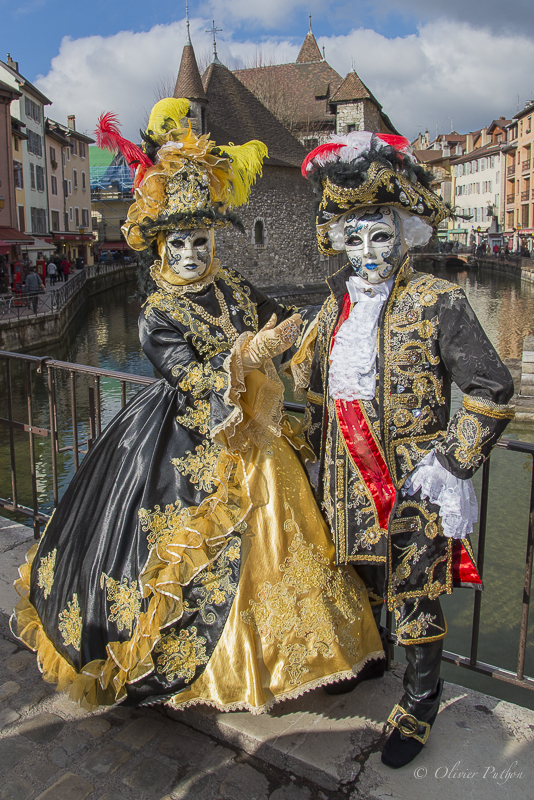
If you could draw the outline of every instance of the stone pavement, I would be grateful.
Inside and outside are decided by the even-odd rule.
[[[385,735],[384,719],[400,695],[401,668],[397,665],[383,680],[367,682],[350,695],[331,698],[319,690],[276,706],[270,714],[255,716],[242,712],[227,714],[197,708],[166,714],[163,708],[129,709],[119,706],[92,715],[83,711],[42,681],[33,655],[15,639],[6,622],[17,597],[11,585],[32,541],[30,529],[0,518],[0,800],[342,800],[460,800],[482,797],[486,800],[532,800],[534,780],[534,712],[448,683],[441,709],[428,745],[415,764],[395,772],[381,766],[380,751]]]

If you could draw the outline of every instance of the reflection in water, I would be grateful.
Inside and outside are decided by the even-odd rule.
[[[516,666],[528,516],[531,458],[497,450],[492,457],[489,518],[484,577],[485,589],[482,605],[482,633],[478,659],[514,670]],[[137,335],[138,304],[127,301],[135,288],[127,285],[93,298],[77,328],[58,345],[39,348],[34,354],[52,356],[58,359],[148,376],[156,374],[143,353]],[[534,329],[534,286],[489,273],[459,273],[458,279],[487,332],[502,357],[520,358],[523,337]],[[460,589],[443,601],[449,627],[446,650],[469,655],[473,591]],[[534,708],[534,693],[444,664],[443,672],[446,679]],[[40,506],[52,511],[50,440],[37,438],[37,488]],[[27,434],[15,431],[20,501],[31,506]],[[68,428],[71,413],[67,375],[59,380],[60,448],[72,445],[72,433]],[[120,386],[114,381],[102,380],[103,424],[107,424],[120,408]],[[5,427],[0,429],[0,495],[11,496],[8,439]],[[34,384],[35,424],[49,427],[46,385],[38,375]],[[88,437],[88,379],[80,378],[78,384],[79,417],[78,434],[80,440]],[[64,492],[74,472],[72,451],[67,450],[58,457],[60,495]],[[17,419],[25,419],[24,372],[15,370],[13,401]],[[530,634],[526,675],[534,675],[534,634]],[[4,372],[0,374],[0,415],[6,417]],[[453,411],[461,404],[461,392],[453,394]],[[455,280],[457,275],[443,272],[444,277]],[[134,387],[129,390],[128,398],[141,389]],[[511,425],[506,435],[518,436]],[[481,479],[477,474],[475,483],[478,493]]]
[[[437,275],[458,283],[464,290],[488,336],[503,359],[509,358],[518,359],[522,357],[523,342],[525,337],[534,332],[534,284],[524,282],[518,277],[505,276],[491,272],[464,271],[456,273],[441,270]]]

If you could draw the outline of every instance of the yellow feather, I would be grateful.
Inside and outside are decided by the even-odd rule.
[[[147,130],[147,133],[151,133],[157,135],[162,135],[170,131],[180,127],[180,122],[187,114],[191,105],[188,100],[184,98],[164,98],[154,105],[150,114]]]
[[[268,147],[257,139],[240,146],[231,145],[227,146],[219,146],[220,151],[230,157],[233,176],[230,200],[229,204],[233,206],[241,206],[247,202],[251,188],[257,177],[262,175],[262,167],[264,158],[268,157]]]

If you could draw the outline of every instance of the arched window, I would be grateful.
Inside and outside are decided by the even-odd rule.
[[[256,220],[254,228],[254,241],[255,245],[263,246],[265,242],[264,241],[264,225],[262,220]]]

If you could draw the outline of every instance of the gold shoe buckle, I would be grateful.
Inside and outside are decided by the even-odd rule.
[[[428,723],[420,721],[413,715],[405,711],[401,706],[397,704],[388,717],[388,723],[397,728],[401,734],[407,738],[413,738],[424,745],[427,742],[431,727]]]

